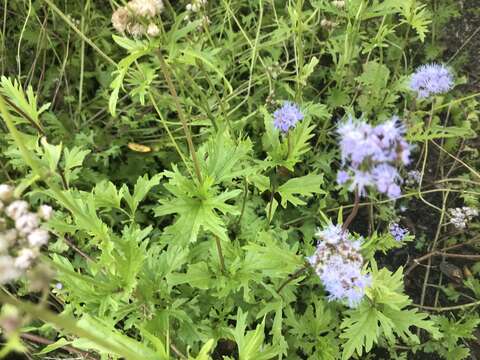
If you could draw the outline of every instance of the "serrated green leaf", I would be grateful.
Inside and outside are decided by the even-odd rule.
[[[43,147],[45,160],[47,161],[49,168],[50,172],[56,172],[59,161],[62,154],[62,144],[56,145],[52,145],[48,143],[45,137],[41,137],[41,143]]]
[[[122,186],[121,193],[129,206],[132,215],[133,217],[140,203],[147,195],[150,190],[155,186],[159,184],[163,174],[158,174],[149,179],[147,174],[143,176],[138,178],[134,188],[133,196],[130,193],[127,186]]]
[[[215,280],[210,271],[207,264],[204,262],[200,262],[195,264],[189,265],[187,273],[183,274],[177,273],[173,273],[168,276],[168,281],[171,286],[174,286],[187,283],[191,286],[201,289],[207,289],[212,286],[212,285]]]
[[[244,313],[239,307],[237,314],[237,323],[235,329],[231,331],[238,346],[239,352],[239,360],[268,360],[278,355],[278,351],[274,346],[264,344],[265,334],[264,335],[265,319],[263,319],[262,323],[258,325],[255,330],[245,332],[246,328],[246,321],[248,313]]]
[[[203,229],[212,233],[223,240],[228,241],[228,237],[224,223],[219,214],[238,214],[238,210],[233,206],[226,202],[236,197],[243,191],[239,190],[225,191],[216,195],[216,189],[212,186],[213,180],[209,177],[204,179],[203,185],[199,185],[193,180],[187,178],[180,173],[175,166],[173,172],[165,172],[165,175],[170,178],[169,183],[165,185],[166,189],[175,197],[160,199],[160,205],[154,209],[156,216],[163,216],[171,214],[178,214],[176,221],[168,230],[177,242],[184,244],[191,242],[195,242],[201,230]]]
[[[102,181],[95,186],[94,190],[95,198],[95,202],[97,207],[115,208],[120,208],[120,204],[122,199],[122,194],[118,192],[115,186],[112,182],[106,181]]]
[[[288,202],[295,206],[307,204],[298,196],[310,197],[314,194],[325,194],[325,192],[320,188],[323,183],[323,175],[309,174],[302,177],[294,178],[289,180],[284,184],[280,186],[277,190],[281,197],[281,205],[285,208]]]
[[[372,261],[372,285],[367,291],[368,300],[363,301],[358,308],[347,311],[347,316],[340,325],[343,331],[339,338],[344,339],[342,359],[349,359],[355,352],[359,357],[365,352],[369,352],[382,336],[390,345],[394,345],[399,337],[404,343],[418,344],[419,340],[411,330],[412,326],[429,331],[433,338],[437,338],[441,336],[434,322],[425,314],[419,312],[415,309],[406,309],[412,302],[403,292],[402,267],[393,274],[385,268],[378,270],[376,264]]]

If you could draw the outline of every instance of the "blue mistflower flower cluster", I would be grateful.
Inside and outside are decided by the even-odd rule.
[[[303,119],[304,115],[296,104],[286,101],[281,108],[277,109],[274,113],[274,126],[279,130],[284,133],[288,132],[290,128],[294,128],[297,122]]]
[[[409,231],[406,229],[402,227],[397,223],[392,223],[389,227],[389,231],[392,236],[393,236],[395,240],[399,242],[403,241],[405,237],[409,234]]]
[[[370,276],[362,273],[363,258],[360,252],[361,241],[352,239],[348,232],[343,230],[339,225],[330,224],[322,230],[317,231],[316,236],[320,241],[314,254],[308,258],[309,264],[313,267],[329,294],[328,299],[331,300],[346,301],[349,307],[354,308],[360,303],[365,294],[365,289],[370,285],[371,281]]]
[[[410,83],[410,86],[413,91],[417,92],[417,97],[421,99],[429,97],[432,95],[441,94],[449,91],[453,86],[453,77],[449,70],[445,66],[438,64],[427,64],[419,67],[412,76]]]
[[[398,163],[409,164],[410,147],[404,138],[405,128],[400,123],[398,116],[374,127],[364,121],[356,120],[350,117],[348,121],[341,124],[337,130],[340,137],[340,144],[342,168],[337,175],[337,182],[341,184],[350,183],[350,191],[357,190],[361,196],[365,195],[367,187],[374,187],[380,192],[392,198],[398,197],[401,193],[400,186],[402,180],[395,165]]]

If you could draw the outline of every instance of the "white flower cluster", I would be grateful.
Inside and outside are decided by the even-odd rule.
[[[421,173],[417,170],[410,170],[409,172],[408,170],[407,176],[405,179],[405,184],[408,186],[414,186],[419,184],[422,178],[422,177]]]
[[[207,5],[207,0],[192,0],[192,2],[186,5],[187,14],[184,19],[190,23],[192,21],[191,19],[191,15],[196,15],[194,14],[201,12],[199,11]],[[201,31],[203,27],[207,27],[211,22],[208,16],[204,14],[201,18],[202,22],[200,26],[199,24],[198,30]]]
[[[80,20],[75,18],[70,14],[67,14],[67,18],[77,27],[79,27],[81,24]]]
[[[459,208],[452,208],[448,210],[451,216],[450,223],[454,225],[458,229],[465,229],[467,225],[474,217],[478,216],[479,213],[477,209],[469,207],[463,207]]]
[[[139,37],[145,34],[149,36],[154,37],[158,35],[160,31],[157,25],[152,20],[161,13],[164,7],[162,0],[132,0],[127,3],[127,5],[119,8],[112,14],[112,19],[111,19],[113,27],[120,33],[128,33],[135,37]],[[148,25],[143,24],[148,22]]]
[[[333,5],[338,8],[342,8],[345,7],[345,1],[341,0],[334,0],[333,2],[332,0],[332,5]]]
[[[10,281],[18,279],[26,270],[32,267],[39,254],[40,247],[48,243],[49,239],[49,232],[40,227],[42,221],[46,221],[51,218],[53,211],[51,207],[47,205],[41,205],[36,213],[30,212],[29,204],[25,201],[14,198],[14,189],[11,185],[1,184],[0,191],[0,285]]]
[[[190,12],[199,12],[202,7],[206,6],[207,2],[207,0],[193,0],[192,2],[186,5],[186,10]]]

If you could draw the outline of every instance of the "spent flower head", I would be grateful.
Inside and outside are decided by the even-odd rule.
[[[417,93],[417,97],[421,99],[426,98],[431,96],[448,92],[453,86],[453,77],[450,71],[443,65],[433,63],[420,66],[411,77],[410,88]]]
[[[116,31],[123,34],[127,33],[135,37],[139,37],[143,35],[147,35],[153,37],[157,36],[159,33],[159,29],[157,25],[151,21],[163,11],[164,5],[162,0],[131,0],[125,5],[127,6],[120,7],[113,13],[111,18],[112,24]],[[148,22],[148,26],[144,25]]]
[[[361,242],[352,238],[347,231],[345,231],[338,225],[329,224],[325,227],[317,231],[315,235],[319,241],[317,248],[314,254],[307,259],[319,277],[329,294],[328,299],[331,301],[335,300],[344,301],[352,308],[356,307],[364,297],[365,290],[370,284],[370,275],[362,273],[363,258],[360,252],[360,248]]]
[[[143,17],[149,19],[154,17],[162,11],[164,6],[162,0],[132,0],[127,4],[127,8],[131,10],[133,14],[139,17]]]
[[[295,127],[297,123],[302,120],[304,116],[299,107],[294,103],[288,101],[283,104],[283,106],[278,109],[274,112],[274,126],[283,133],[287,133],[290,129]]]
[[[4,284],[8,282],[16,280],[25,274],[29,278],[42,270],[37,260],[40,253],[40,248],[48,243],[50,236],[47,230],[41,228],[42,221],[46,221],[51,218],[53,211],[51,207],[47,205],[43,205],[38,208],[37,212],[31,212],[29,203],[23,200],[13,198],[13,187],[7,187],[0,184],[0,193],[4,190],[4,195],[2,205],[5,206],[5,211],[0,214],[0,284]]]

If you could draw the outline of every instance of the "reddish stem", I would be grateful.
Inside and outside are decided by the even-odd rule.
[[[360,202],[360,198],[358,188],[355,191],[355,196],[354,205],[351,212],[345,221],[342,226],[342,230],[345,231],[347,230],[349,226],[356,216],[358,212]]]

